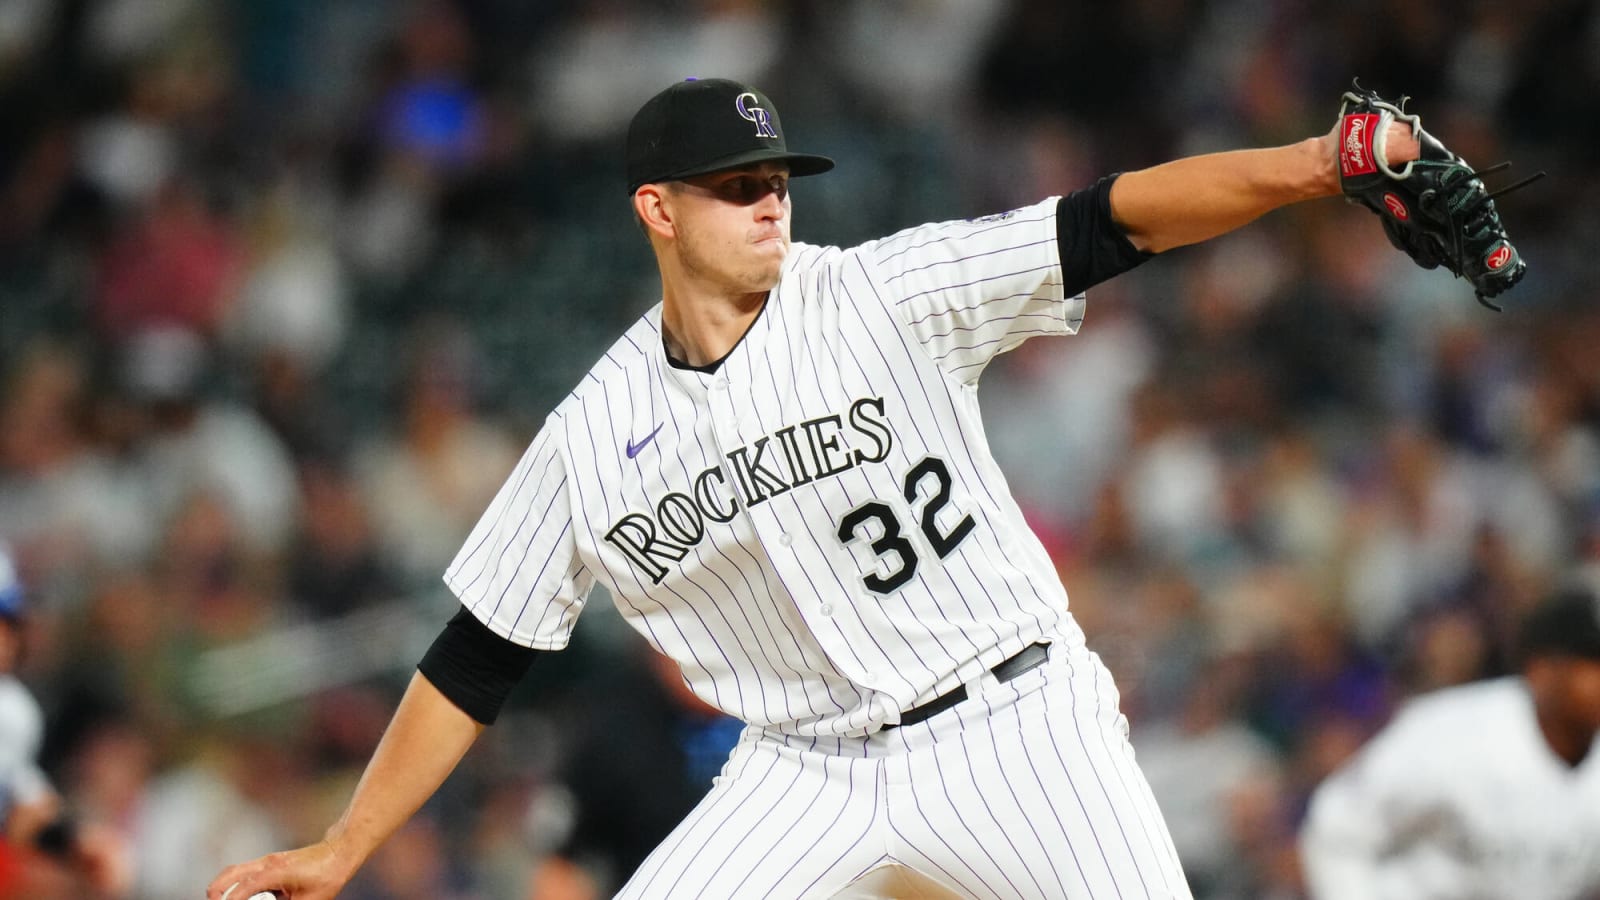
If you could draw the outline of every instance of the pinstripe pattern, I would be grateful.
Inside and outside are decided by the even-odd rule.
[[[1166,833],[1118,728],[1114,689],[1083,645],[1049,556],[1027,526],[986,444],[974,386],[990,359],[1033,335],[1074,333],[1082,321],[1084,297],[1063,297],[1053,199],[999,216],[921,226],[851,249],[795,245],[762,312],[714,373],[672,367],[664,356],[660,306],[641,317],[555,410],[444,576],[464,604],[498,633],[526,647],[564,647],[592,582],[606,585],[628,623],[677,663],[694,693],[752,726],[707,798],[635,875],[626,896],[828,896],[887,862],[904,865],[966,897],[1182,896],[1182,881]],[[994,680],[987,670],[1037,641],[1054,639],[1061,651],[1021,704],[1011,685],[920,726],[884,732],[904,711],[958,687]]]
[[[1063,636],[1046,666],[1002,686],[989,678],[980,695],[923,724],[859,739],[797,738],[749,728],[709,796],[656,851],[618,896],[624,898],[802,898],[836,896],[876,867],[891,865],[914,871],[965,898],[1182,898],[1190,895],[1164,827],[1119,829],[1116,812],[1128,820],[1155,815],[1154,800],[1133,761],[1111,683],[1101,663],[1076,640]]]

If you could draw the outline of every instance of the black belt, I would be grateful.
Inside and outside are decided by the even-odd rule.
[[[1007,682],[1037,667],[1048,659],[1048,643],[1034,643],[993,667],[990,671],[1000,683]],[[968,699],[967,687],[963,684],[948,692],[902,713],[898,726],[908,726],[922,722]],[[887,730],[898,727],[894,724],[886,724],[882,730]]]

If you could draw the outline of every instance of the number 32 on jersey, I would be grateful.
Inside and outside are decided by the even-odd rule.
[[[842,543],[849,545],[858,539],[870,539],[870,548],[885,565],[894,564],[886,573],[873,572],[863,577],[863,585],[876,593],[887,594],[899,589],[915,576],[919,560],[916,546],[908,539],[895,508],[880,500],[873,500],[856,507],[840,519],[837,535]],[[948,557],[977,525],[971,515],[963,515],[952,525],[942,528],[938,516],[950,501],[952,481],[947,464],[937,456],[927,456],[905,474],[903,486],[904,500],[912,507],[915,524],[938,559]]]

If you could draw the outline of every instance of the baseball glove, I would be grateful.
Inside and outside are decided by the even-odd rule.
[[[1338,152],[1341,189],[1349,200],[1364,205],[1379,216],[1390,242],[1424,268],[1443,267],[1472,283],[1478,302],[1497,311],[1501,308],[1487,300],[1513,287],[1526,273],[1526,265],[1508,237],[1492,199],[1543,177],[1543,172],[1491,194],[1479,176],[1510,167],[1509,161],[1477,172],[1421,127],[1420,117],[1404,112],[1405,96],[1395,105],[1356,84],[1342,97]],[[1387,161],[1385,145],[1389,124],[1395,120],[1409,125],[1421,146],[1421,158],[1394,170]]]

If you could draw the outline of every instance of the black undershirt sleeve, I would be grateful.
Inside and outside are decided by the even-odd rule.
[[[1138,250],[1113,220],[1109,197],[1112,183],[1119,177],[1119,173],[1103,177],[1092,186],[1069,194],[1059,201],[1057,213],[1057,233],[1065,296],[1072,297],[1095,285],[1138,266],[1156,254]]]
[[[477,722],[487,725],[493,724],[509,694],[529,669],[540,651],[518,645],[496,634],[463,606],[451,619],[418,664],[418,671],[455,705]]]

